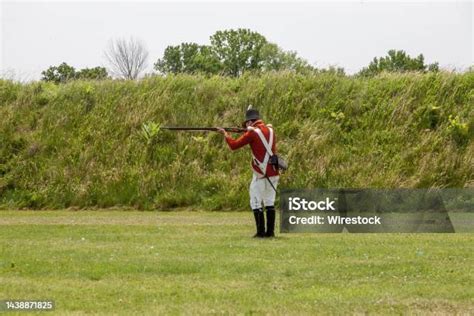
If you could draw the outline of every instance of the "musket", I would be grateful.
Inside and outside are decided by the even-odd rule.
[[[177,131],[216,131],[219,129],[216,127],[177,127],[161,126],[160,129],[170,130]],[[223,127],[224,130],[228,132],[239,133],[243,133],[247,131],[245,128],[229,127]]]

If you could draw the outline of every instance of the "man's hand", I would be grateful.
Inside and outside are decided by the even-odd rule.
[[[218,127],[217,129],[217,133],[218,132],[222,134],[226,137],[228,136],[228,134],[222,127]]]

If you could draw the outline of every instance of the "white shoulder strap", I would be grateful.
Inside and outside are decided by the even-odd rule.
[[[273,154],[272,150],[273,138],[273,131],[271,127],[268,127],[269,131],[269,141],[266,140],[262,132],[259,128],[252,129],[256,132],[265,148],[267,152],[266,153],[263,162],[261,162],[252,154],[255,161],[264,175],[266,174],[266,171],[269,159]]]
[[[268,128],[269,130],[269,141],[267,142],[262,132],[259,128],[255,128],[255,131],[259,137],[263,144],[266,149],[266,150],[269,155],[273,155],[272,149],[271,148],[273,144],[273,132],[272,128]]]

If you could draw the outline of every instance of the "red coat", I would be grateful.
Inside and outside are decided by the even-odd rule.
[[[266,152],[266,150],[260,138],[256,132],[251,130],[249,130],[243,134],[243,135],[236,139],[229,136],[225,138],[227,143],[232,150],[238,149],[248,144],[250,145],[253,155],[261,162],[263,162]],[[252,126],[261,130],[266,140],[269,141],[269,130],[262,120],[258,120]],[[269,177],[278,175],[278,171],[272,166],[269,163],[267,166],[266,172]],[[263,174],[261,170],[252,158],[252,166],[254,171],[261,175]],[[276,155],[276,137],[274,132],[273,137],[272,152]]]

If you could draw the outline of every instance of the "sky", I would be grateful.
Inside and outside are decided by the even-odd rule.
[[[108,66],[103,53],[111,39],[135,37],[140,39],[149,51],[148,73],[153,71],[153,65],[168,45],[177,45],[183,42],[195,42],[201,44],[209,44],[209,37],[219,30],[235,28],[248,28],[261,34],[285,50],[297,51],[298,55],[317,67],[327,67],[331,65],[345,68],[346,72],[352,74],[367,66],[374,57],[386,55],[389,49],[401,49],[413,56],[423,54],[427,63],[438,62],[442,68],[463,70],[473,64],[473,23],[474,7],[471,1],[422,1],[416,2],[364,1],[334,1],[330,2],[314,1],[295,2],[283,1],[226,1],[214,2],[192,1],[146,1],[142,2],[120,1],[85,2],[69,1],[14,1],[0,0],[0,75],[23,81],[41,79],[41,71],[64,62],[76,68]]]

